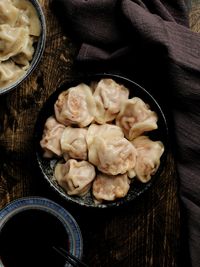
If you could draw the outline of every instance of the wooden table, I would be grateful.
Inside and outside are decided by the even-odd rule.
[[[21,197],[34,195],[47,197],[57,202],[70,211],[77,221],[82,231],[84,243],[84,260],[91,266],[111,267],[116,266],[123,267],[130,266],[138,267],[149,266],[177,266],[177,255],[180,245],[180,209],[177,194],[177,188],[176,175],[173,155],[169,152],[166,166],[161,175],[152,188],[142,196],[125,208],[106,211],[93,211],[72,206],[67,203],[51,190],[43,179],[34,160],[33,131],[38,112],[46,99],[59,85],[76,77],[78,73],[73,63],[77,49],[75,44],[63,32],[56,18],[51,12],[49,6],[51,1],[41,0],[47,23],[47,37],[46,48],[41,63],[28,80],[17,89],[0,97],[0,209],[13,200]],[[200,26],[200,4],[194,0],[190,15],[190,23],[192,30],[199,32]]]

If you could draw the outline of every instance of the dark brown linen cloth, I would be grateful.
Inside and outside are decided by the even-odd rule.
[[[63,20],[65,29],[71,33],[81,44],[77,60],[84,70],[93,71],[113,72],[122,74],[136,81],[153,93],[160,103],[169,119],[172,118],[170,125],[172,132],[173,145],[175,149],[179,176],[180,199],[183,206],[183,215],[182,219],[184,234],[188,245],[182,253],[189,252],[190,262],[186,266],[200,267],[200,143],[199,139],[200,135],[200,35],[191,31],[188,27],[188,7],[190,3],[183,0],[86,0],[55,0],[58,13]]]

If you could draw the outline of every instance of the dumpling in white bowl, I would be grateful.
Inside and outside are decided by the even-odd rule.
[[[93,95],[94,97],[96,106],[95,121],[100,124],[105,124],[103,123],[109,122],[115,119],[116,115],[119,113],[121,104],[124,101],[128,99],[129,93],[128,89],[126,87],[115,82],[113,79],[105,78],[106,79],[101,79],[99,82],[92,85],[94,89],[95,90]]]
[[[62,156],[62,152],[60,142],[61,137],[65,128],[65,126],[57,122],[56,118],[52,116],[48,118],[45,123],[43,132],[42,139],[40,142],[40,144],[44,152],[43,156],[46,158],[51,158],[55,156],[59,157]]]
[[[87,129],[83,128],[73,128],[69,126],[67,127],[66,127],[61,137],[61,142],[60,140],[61,145],[61,149],[65,160],[68,160],[70,156],[70,158],[86,160],[87,158],[87,145],[86,141]]]
[[[117,115],[116,120],[116,124],[121,127],[125,135],[125,136],[128,140],[132,140],[145,132],[154,130],[158,128],[157,122],[158,118],[156,113],[149,108],[148,104],[147,104],[141,99],[137,97],[128,100],[123,103],[121,107],[120,113]]]
[[[89,138],[88,155],[88,160],[97,167],[99,171],[111,175],[124,174],[129,170],[135,167],[136,159],[137,152],[133,145],[126,139],[122,136],[119,137],[120,131],[116,130],[116,136],[115,133],[112,134],[108,132],[107,134],[101,134],[101,131],[99,131],[99,134]],[[106,125],[103,125],[98,127],[100,128]]]
[[[55,114],[57,120],[61,123],[67,126],[74,125],[76,125],[80,127],[84,127],[88,125],[93,121],[95,112],[95,104],[91,89],[90,87],[83,83],[82,83],[74,87],[72,87],[67,90],[62,92],[59,96],[54,106]]]
[[[144,183],[148,182],[158,169],[160,165],[160,159],[164,151],[164,146],[162,142],[160,141],[154,141],[150,140],[150,138],[146,136],[140,136],[135,139],[132,142],[135,147],[137,151],[137,157],[136,164],[134,169],[136,176],[138,180]]]
[[[113,176],[104,174],[102,173],[98,173],[93,183],[92,190],[93,195],[97,203],[101,203],[103,201],[114,201],[115,199],[122,198],[126,196],[129,190],[130,186],[130,181],[128,178],[127,174]]]
[[[93,165],[86,161],[82,161],[78,162],[77,160],[71,159],[66,162],[65,164],[59,163],[58,162],[55,168],[54,175],[59,185],[66,191],[68,195],[72,195],[83,196],[90,190],[91,186],[96,174],[95,169]]]

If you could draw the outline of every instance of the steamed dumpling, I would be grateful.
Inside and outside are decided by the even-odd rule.
[[[112,175],[123,174],[127,172],[129,170],[135,167],[136,159],[137,152],[134,147],[127,139],[123,138],[106,139],[106,140],[98,136],[99,137],[95,137],[93,142],[89,149],[89,153],[88,157],[90,162],[94,164],[101,172]]]
[[[15,25],[17,20],[19,16],[20,10],[15,7],[10,0],[1,0],[0,3],[0,24],[8,24],[12,26],[14,26]]]
[[[124,136],[122,130],[118,126],[109,124],[100,125],[92,124],[88,129],[88,131],[86,139],[88,147],[88,157],[89,161],[97,167],[101,172],[112,175],[122,174],[133,168],[134,168],[136,160],[136,155],[137,153],[134,147],[128,140],[123,137]]]
[[[20,77],[24,74],[25,74],[25,71],[21,68],[16,65],[12,60],[8,60],[4,62],[0,62],[0,88],[3,88],[12,83],[13,83]]]
[[[86,160],[87,158],[87,146],[86,139],[87,129],[83,128],[73,128],[69,126],[70,127],[66,127],[62,135],[61,140],[61,148],[64,158],[67,159],[70,157],[75,159],[79,159]]]
[[[58,98],[54,106],[55,111],[55,115],[58,121],[63,124],[67,126],[73,125],[77,125],[80,127],[84,127],[88,125],[92,122],[94,118],[95,108],[94,97],[93,99],[92,93],[90,87],[83,83],[82,83],[77,86],[69,89],[61,93]]]
[[[26,0],[11,0],[14,6],[20,10],[20,14],[16,23],[16,26],[21,27],[28,26],[30,35],[38,37],[40,35],[41,29],[40,21],[37,14],[36,10],[31,2]]]
[[[93,138],[94,140],[95,136],[100,136],[105,139],[111,138],[110,139],[118,137],[121,138],[119,137],[123,138],[124,136],[124,135],[120,127],[117,126],[112,124],[106,124],[100,125],[96,124],[91,124],[88,128],[88,130],[87,134],[86,139],[88,147],[93,143]]]
[[[132,142],[136,149],[138,154],[137,157],[136,164],[134,170],[136,174],[137,179],[144,183],[149,181],[151,178],[151,176],[155,174],[160,164],[160,159],[164,151],[164,147],[161,141],[153,141],[148,138],[150,137],[144,136],[140,136],[135,139]]]
[[[150,110],[149,106],[145,103],[144,104],[143,100],[137,97],[128,100],[123,103],[119,114],[117,115],[116,120],[116,124],[121,127],[125,135],[125,136],[128,140],[132,140],[138,136],[145,132],[154,130],[158,128],[157,123],[158,118],[156,113],[155,112]]]
[[[35,8],[31,2],[27,0],[0,0],[0,65],[1,63],[0,72],[0,89],[11,84],[24,74],[24,73],[28,68],[33,57],[34,51],[34,45],[33,43],[37,41],[39,36],[41,32],[41,27],[39,18],[37,12]]]
[[[97,84],[93,85],[93,86],[95,90],[93,95],[94,97],[96,106],[95,121],[101,124],[114,120],[117,114],[120,110],[121,103],[126,100],[128,99],[129,92],[128,89],[112,80],[113,79],[101,79]]]
[[[40,144],[44,152],[43,156],[47,158],[51,158],[54,156],[59,156],[59,158],[62,154],[62,152],[60,142],[61,137],[65,128],[65,126],[57,122],[55,118],[52,116],[46,120],[44,127],[44,129],[42,139],[40,142]]]
[[[18,54],[13,57],[12,58],[13,61],[19,65],[23,66],[23,69],[27,69],[29,67],[29,63],[31,60],[33,56],[34,52],[33,42],[33,38],[30,37],[28,40],[28,41],[24,46],[20,53]]]
[[[54,174],[56,179],[58,183],[69,195],[73,195],[84,196],[90,190],[91,186],[96,174],[95,169],[93,165],[86,161],[81,161],[79,162],[73,159],[69,159],[66,163],[62,164],[63,163],[57,163]]]
[[[106,201],[112,201],[119,198],[122,198],[126,196],[129,190],[130,186],[130,181],[128,178],[127,174],[113,176],[104,174],[102,173],[98,173],[100,174],[97,174],[96,178],[93,183],[92,190],[93,196],[95,197],[96,201],[100,203],[105,200]]]
[[[4,25],[0,25],[0,61],[4,61],[17,54],[20,53],[27,44],[29,40],[29,33],[28,28],[24,28],[20,27],[21,28],[15,27],[11,27],[11,26],[7,24],[2,24]]]

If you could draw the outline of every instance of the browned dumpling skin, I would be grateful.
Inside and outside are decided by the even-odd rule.
[[[123,133],[119,127],[114,125],[105,124],[103,125],[91,125],[88,130],[88,134],[86,139],[88,146],[88,160],[98,168],[102,172],[111,175],[123,174],[130,170],[134,168],[136,162],[136,158],[137,152],[133,145],[129,141],[123,137]]]
[[[42,139],[40,142],[40,144],[44,152],[43,156],[47,158],[51,158],[55,156],[59,156],[58,157],[62,156],[62,152],[60,142],[61,137],[65,128],[65,126],[57,122],[56,118],[52,116],[47,119],[45,124],[44,127]]]
[[[133,140],[132,142],[136,149],[138,154],[137,157],[136,164],[134,170],[136,174],[137,179],[144,183],[149,181],[151,178],[151,176],[155,174],[160,164],[160,159],[164,151],[164,146],[162,142],[160,141],[154,141],[150,140],[150,138],[146,136],[140,136]]]
[[[150,110],[149,106],[141,99],[137,97],[128,100],[124,102],[123,103],[121,107],[120,113],[117,115],[116,120],[116,124],[121,127],[125,135],[125,136],[128,140],[132,140],[145,132],[154,130],[158,128],[157,122],[158,118],[156,113],[154,111]]]
[[[105,124],[103,123],[109,122],[115,119],[116,115],[119,113],[121,105],[122,102],[128,99],[129,93],[128,89],[126,87],[115,82],[113,79],[105,78],[106,79],[102,79],[97,83],[92,85],[94,89],[94,94],[93,94],[95,101],[96,106],[95,121],[100,124]]]
[[[104,174],[102,173],[98,173],[100,174],[97,174],[96,178],[93,183],[92,190],[93,196],[94,196],[97,203],[101,203],[103,201],[112,201],[116,199],[125,197],[127,194],[129,190],[130,186],[130,181],[128,178],[127,174],[113,176]]]
[[[61,146],[61,148],[63,155],[66,161],[70,156],[70,158],[86,160],[87,158],[87,145],[86,141],[87,129],[85,128],[73,128],[69,126],[67,127],[66,127],[61,137],[61,142],[60,140]]]
[[[90,190],[91,186],[96,174],[95,169],[93,165],[86,161],[78,161],[73,159],[69,159],[66,163],[62,164],[63,163],[57,163],[54,173],[56,179],[59,185],[66,191],[68,195],[72,195],[83,196]]]
[[[91,88],[85,84],[81,83],[75,87],[72,87],[65,91],[60,94],[54,106],[55,114],[57,120],[61,123],[67,126],[74,125],[76,125],[80,127],[84,127],[88,125],[92,122],[94,118],[95,108],[94,97],[93,99]]]

